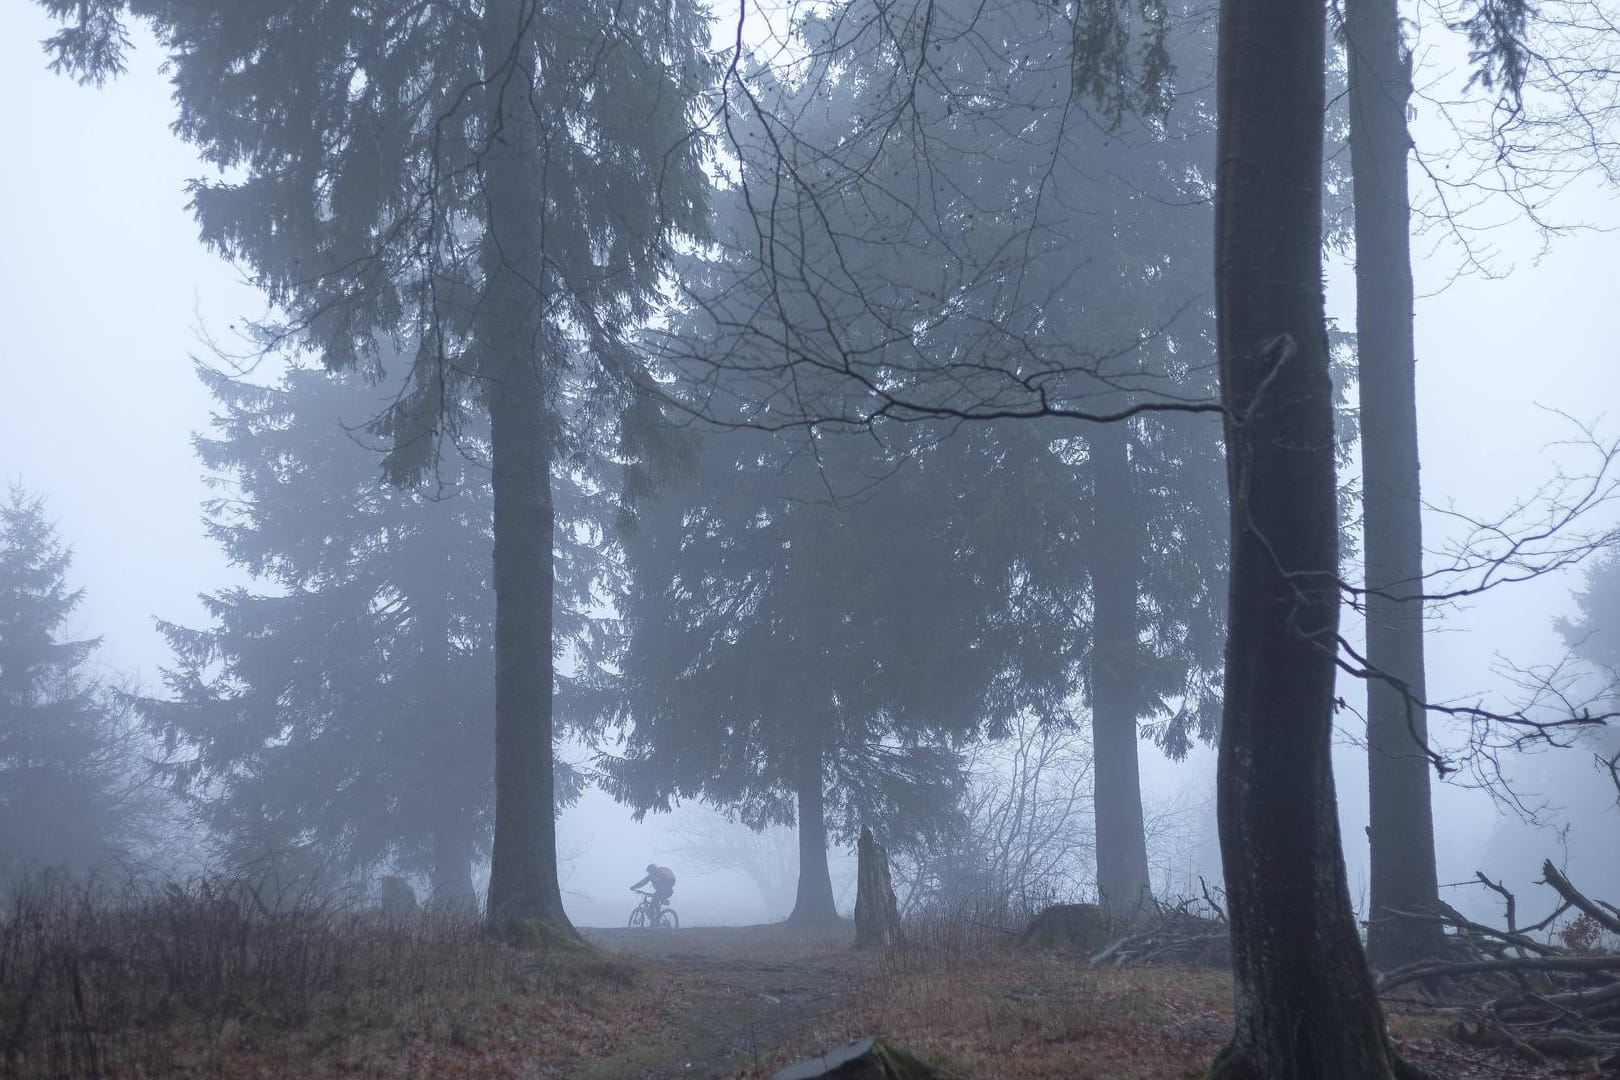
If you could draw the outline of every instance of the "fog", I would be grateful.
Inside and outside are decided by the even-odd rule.
[[[35,4],[13,4],[0,13],[0,95],[16,103],[0,172],[0,229],[7,358],[0,400],[0,473],[45,500],[49,517],[75,555],[69,580],[86,594],[67,627],[68,635],[100,637],[96,668],[155,692],[172,656],[153,619],[201,627],[209,618],[197,594],[249,582],[203,530],[201,504],[210,496],[190,439],[209,428],[214,402],[194,374],[192,358],[254,352],[237,327],[265,310],[260,294],[198,241],[183,186],[209,169],[167,129],[174,112],[156,48],[138,38],[130,71],[107,92],[49,73],[37,45],[52,26]],[[1559,470],[1587,465],[1566,443],[1586,425],[1605,439],[1620,436],[1620,357],[1612,320],[1620,242],[1614,193],[1594,188],[1571,190],[1555,206],[1560,218],[1599,226],[1544,241],[1529,225],[1509,218],[1491,234],[1494,276],[1457,273],[1458,253],[1440,235],[1416,248],[1418,389],[1427,548],[1439,552],[1463,537],[1462,524],[1443,509],[1488,519],[1531,497]],[[1620,810],[1586,748],[1509,759],[1503,768],[1541,820],[1532,824],[1462,776],[1434,786],[1440,878],[1445,899],[1471,916],[1495,917],[1497,898],[1467,883],[1478,870],[1506,882],[1529,908],[1551,907],[1534,882],[1546,857],[1564,865],[1592,894],[1620,897]],[[631,905],[627,888],[649,861],[672,864],[680,878],[674,902],[687,925],[754,923],[784,918],[793,893],[771,895],[741,870],[702,865],[691,845],[716,816],[693,802],[639,822],[602,790],[589,788],[557,823],[564,904],[576,925],[620,925]],[[1573,614],[1584,567],[1485,592],[1434,615],[1427,644],[1430,698],[1450,702],[1507,702],[1516,691],[1497,668],[1557,663],[1568,650],[1554,623]],[[1190,890],[1220,874],[1212,826],[1214,750],[1200,745],[1178,763],[1142,741],[1142,788],[1148,815],[1179,810],[1177,837],[1159,854],[1168,888]],[[1342,677],[1336,772],[1353,899],[1366,904],[1366,755],[1355,734],[1365,691]],[[1354,326],[1353,276],[1341,257],[1327,279],[1328,312],[1344,327]],[[831,867],[841,909],[853,905],[853,861],[841,845]],[[564,744],[562,756],[589,765],[587,748]],[[772,833],[793,867],[791,832]],[[266,366],[249,377],[268,384],[278,374]]]

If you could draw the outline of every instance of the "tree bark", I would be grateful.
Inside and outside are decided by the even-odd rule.
[[[543,227],[545,205],[539,131],[529,94],[535,79],[530,50],[514,44],[533,31],[522,24],[524,5],[517,0],[487,0],[481,30],[488,98],[483,125],[487,138],[479,162],[487,208],[486,230],[481,252],[485,282],[475,330],[489,408],[494,514],[493,576],[496,601],[496,658],[495,819],[488,910],[491,921],[540,920],[574,936],[561,900],[556,857],[553,763],[553,507],[551,491],[551,378],[545,357]]]
[[[1094,609],[1091,678],[1094,796],[1098,893],[1103,907],[1115,918],[1132,919],[1150,897],[1139,772],[1135,677],[1139,634],[1136,609],[1141,532],[1135,525],[1137,509],[1129,459],[1129,424],[1099,425],[1088,437],[1094,488],[1096,550],[1093,574]]]
[[[1407,155],[1411,143],[1405,120],[1411,81],[1399,34],[1395,0],[1345,0],[1345,24],[1349,72],[1351,157],[1354,191],[1361,442],[1362,446],[1367,657],[1376,674],[1368,680],[1368,758],[1370,794],[1371,905],[1367,952],[1374,968],[1386,969],[1439,953],[1443,947],[1442,926],[1431,921],[1382,918],[1390,911],[1433,911],[1439,902],[1426,745],[1423,619],[1421,517]]]
[[[452,553],[448,544],[438,544],[432,553],[426,580],[404,586],[411,592],[412,616],[422,652],[420,665],[421,701],[428,711],[423,745],[428,759],[422,762],[421,785],[431,796],[431,890],[427,902],[437,908],[472,911],[477,903],[472,871],[475,848],[475,816],[466,796],[471,785],[464,737],[455,719],[458,706],[450,687],[454,646],[452,640]],[[431,532],[446,528],[451,509],[445,505],[430,507],[423,526]]]
[[[828,864],[822,752],[819,742],[808,735],[801,754],[797,788],[799,859],[800,866],[796,901],[787,921],[794,924],[825,925],[836,923],[838,919]]]
[[[886,849],[876,841],[868,827],[863,827],[858,844],[858,867],[857,896],[854,914],[857,948],[881,948],[898,941],[901,933],[901,924],[894,893]]]
[[[477,895],[472,875],[474,843],[467,815],[453,814],[434,829],[433,837],[433,859],[432,890],[428,901],[434,908],[468,912],[475,910]]]
[[[1325,27],[1324,6],[1290,0],[1223,0],[1220,17],[1216,209],[1216,296],[1232,529],[1230,600],[1223,722],[1218,761],[1218,819],[1233,949],[1235,1029],[1210,1075],[1288,1080],[1361,1080],[1394,1076],[1397,1068],[1350,907],[1330,759],[1338,605],[1334,418],[1322,294],[1320,253]]]

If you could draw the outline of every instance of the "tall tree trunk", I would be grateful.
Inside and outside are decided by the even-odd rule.
[[[477,896],[472,874],[474,843],[469,815],[451,811],[450,816],[435,827],[433,835],[433,868],[430,901],[436,908],[445,908],[460,912],[471,912],[475,909]]]
[[[838,921],[828,862],[822,751],[819,740],[808,734],[801,752],[796,786],[799,853],[799,875],[796,902],[787,922],[805,925],[828,925]]]
[[[546,278],[542,249],[545,206],[539,130],[529,95],[535,79],[530,50],[515,44],[534,31],[523,23],[525,5],[518,0],[486,0],[481,31],[488,99],[479,165],[487,207],[487,229],[481,252],[486,285],[475,327],[491,419],[496,647],[495,821],[488,906],[492,921],[538,919],[573,934],[561,901],[556,854],[553,763],[553,507],[551,491],[550,373],[542,353],[546,340],[541,292]]]
[[[467,792],[474,787],[467,762],[466,741],[456,720],[458,706],[450,686],[452,655],[452,554],[448,543],[440,543],[431,554],[430,571],[422,575],[426,580],[406,584],[421,650],[421,701],[428,711],[421,785],[430,798],[432,878],[429,902],[437,907],[471,912],[477,900],[471,871],[475,848],[475,817]],[[453,512],[447,503],[428,508],[423,526],[430,531],[444,529]]]
[[[1367,657],[1371,667],[1397,683],[1375,676],[1368,680],[1368,759],[1370,791],[1371,906],[1367,953],[1374,967],[1385,968],[1438,953],[1443,946],[1441,926],[1412,920],[1382,921],[1386,912],[1433,910],[1439,902],[1428,769],[1423,749],[1427,741],[1423,627],[1421,518],[1407,156],[1410,142],[1405,116],[1411,87],[1407,58],[1402,55],[1396,0],[1345,0],[1345,24],[1349,69],[1351,155],[1354,190],[1361,441],[1363,462]]]
[[[1334,423],[1322,294],[1320,255],[1325,26],[1324,5],[1293,0],[1222,0],[1220,20],[1216,210],[1216,295],[1232,528],[1230,603],[1223,720],[1218,763],[1218,819],[1233,946],[1235,1031],[1210,1075],[1278,1080],[1371,1080],[1394,1075],[1396,1068],[1348,896],[1330,757],[1338,604]]]
[[[1098,891],[1103,905],[1114,915],[1128,920],[1136,915],[1150,895],[1139,774],[1135,679],[1138,665],[1137,580],[1141,551],[1128,449],[1130,429],[1127,423],[1100,425],[1088,436],[1094,487],[1096,552],[1093,575],[1094,613],[1091,684],[1095,831]]]

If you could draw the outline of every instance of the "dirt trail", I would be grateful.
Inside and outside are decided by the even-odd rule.
[[[670,980],[667,1020],[656,1035],[624,1045],[611,1057],[597,1061],[579,1074],[580,1080],[662,1080],[675,1077],[740,1077],[772,1065],[814,1028],[854,986],[867,960],[851,949],[852,930],[846,926],[823,932],[807,932],[778,925],[728,928],[693,928],[674,931],[582,930],[588,940],[609,951],[628,953],[643,957]]]

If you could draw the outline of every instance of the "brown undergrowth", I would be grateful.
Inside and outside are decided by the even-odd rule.
[[[1090,969],[1074,954],[1024,949],[1013,935],[971,920],[952,918],[911,923],[906,940],[866,968],[839,1007],[794,1047],[805,1056],[872,1034],[881,1034],[951,1075],[967,1078],[1156,1080],[1201,1076],[1231,1030],[1229,975],[1205,969],[1178,967]]]
[[[0,1074],[9,1077],[248,1076],[562,1076],[663,1022],[661,976],[582,946],[523,947],[490,936],[472,916],[445,913],[395,920],[306,894],[269,899],[245,883],[219,880],[161,887],[85,885],[45,876],[11,889],[0,912]]]
[[[0,1077],[320,1077],[353,1076],[669,1078],[695,1076],[771,1078],[781,1066],[878,1033],[955,1077],[991,1080],[1162,1080],[1203,1076],[1231,1030],[1231,983],[1225,972],[1182,966],[1092,968],[1077,954],[1026,949],[995,920],[966,915],[911,923],[904,942],[882,953],[851,950],[846,926],[815,935],[784,927],[711,928],[665,932],[592,931],[599,947],[524,946],[490,936],[474,918],[444,914],[394,920],[309,896],[267,898],[243,884],[217,881],[180,888],[90,888],[43,878],[9,894],[0,913]],[[1535,1065],[1457,1042],[1443,1017],[1395,1004],[1391,1027],[1405,1054],[1441,1077],[1595,1076],[1584,1067]]]
[[[1076,953],[1029,950],[996,922],[958,916],[911,923],[904,942],[847,971],[852,983],[835,1007],[780,1047],[767,1066],[743,1075],[763,1080],[785,1061],[807,1058],[866,1036],[881,1034],[951,1076],[971,1080],[1162,1080],[1203,1077],[1232,1032],[1232,983],[1228,971],[1181,965],[1092,968]],[[1533,1080],[1606,1076],[1588,1063],[1533,1063],[1459,1042],[1441,1016],[1393,1002],[1389,1027],[1403,1056],[1435,1077]]]

